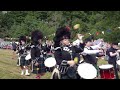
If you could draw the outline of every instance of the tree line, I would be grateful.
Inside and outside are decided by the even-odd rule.
[[[113,41],[120,42],[120,29],[119,31],[120,23],[120,11],[7,11],[7,13],[3,13],[3,11],[0,11],[0,38],[8,37],[13,38],[17,38],[22,35],[30,36],[30,35],[32,31],[37,29],[42,31],[44,35],[45,36],[50,39],[52,39],[57,28],[63,26],[67,26],[71,28],[72,34],[72,38],[74,39],[76,33],[81,33],[85,35],[86,37],[89,36],[89,33],[95,36],[96,39],[101,37],[105,39],[106,41],[113,42]],[[76,24],[80,24],[80,28],[79,28],[76,30],[74,30],[73,26]],[[102,33],[104,30],[104,34]]]

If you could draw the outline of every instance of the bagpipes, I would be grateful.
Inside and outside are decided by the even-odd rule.
[[[31,55],[30,50],[31,49],[30,45],[26,44],[28,45],[22,46],[18,46],[18,51],[15,53],[18,54],[18,64],[20,67],[21,59],[21,58],[25,58],[25,60],[30,60],[31,59]]]
[[[76,79],[76,71],[75,67],[70,67],[67,63],[67,61],[63,60],[60,65],[55,65],[55,67],[52,73],[51,78],[52,79]]]

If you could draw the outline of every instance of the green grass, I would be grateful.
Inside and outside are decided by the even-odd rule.
[[[35,74],[31,73],[31,75],[29,76],[24,76],[26,75],[21,76],[20,73],[21,73],[20,70],[21,70],[20,67],[17,67],[17,57],[16,59],[12,59],[12,50],[6,50],[0,49],[0,79],[35,79]],[[108,62],[103,59],[99,59],[98,62],[98,66],[102,65],[103,64],[108,64],[106,63]],[[47,72],[44,76],[41,77],[41,79],[50,79],[51,73]],[[120,78],[120,74],[119,72],[119,76]]]
[[[17,67],[17,57],[16,59],[12,59],[12,50],[4,50],[0,49],[0,79],[35,79],[35,74],[31,73],[31,75],[29,76],[24,76],[26,75],[21,76],[20,74],[21,72],[19,71],[21,71],[20,67]],[[46,73],[45,75],[40,78],[42,79],[49,79],[51,74],[52,73]]]

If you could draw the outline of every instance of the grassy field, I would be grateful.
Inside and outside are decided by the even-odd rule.
[[[12,59],[12,50],[6,50],[0,49],[0,79],[35,79],[35,74],[30,73],[32,74],[29,76],[24,76],[26,75],[21,76],[20,74],[21,72],[20,71],[20,67],[17,67],[17,63],[16,65],[17,61],[17,57],[16,59]],[[41,79],[50,79],[51,73],[47,72],[44,76],[41,77]],[[107,61],[106,61],[102,59],[101,59],[99,60],[98,61],[98,65],[107,64]],[[119,75],[120,77],[120,72]]]
[[[20,67],[17,66],[17,57],[16,59],[12,59],[12,50],[6,50],[0,49],[0,79],[35,79],[35,74],[30,73],[32,74],[30,76],[20,75],[21,71],[20,73]],[[51,74],[52,73],[46,73],[45,75],[40,78],[42,79],[49,79]]]

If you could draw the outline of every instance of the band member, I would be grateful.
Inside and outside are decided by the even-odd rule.
[[[44,54],[45,58],[48,58],[53,56],[52,49],[53,49],[52,46],[52,42],[49,40],[47,38],[44,46]],[[53,67],[50,68],[46,67],[46,71],[51,72],[53,71]]]
[[[61,74],[61,79],[76,79],[78,78],[76,72],[76,66],[75,68],[76,62],[74,61],[76,50],[80,52],[84,51],[83,50],[83,49],[76,47],[70,46],[70,40],[71,34],[70,29],[69,29],[65,27],[60,27],[62,28],[58,28],[56,32],[56,34],[54,38],[54,45],[55,49],[54,56],[57,62],[57,65],[59,65],[59,69]],[[61,71],[61,68],[65,67],[63,68],[65,68],[68,67],[66,71]],[[66,64],[66,67],[65,66]]]
[[[109,61],[107,60],[109,60],[109,55],[108,57],[109,53],[109,49],[111,48],[111,44],[110,43],[106,43],[106,45],[104,49],[105,53],[105,60]]]
[[[110,49],[108,51],[108,57],[109,55],[108,63],[113,65],[114,67],[116,79],[119,79],[117,68],[116,59],[117,61],[117,54],[119,54],[118,45],[118,43],[112,43],[112,45]]]
[[[52,51],[52,42],[51,44],[50,40],[46,39],[45,45],[44,46],[44,50],[46,55],[46,59],[48,57],[51,57]]]
[[[93,64],[91,65],[95,66],[96,69],[98,69],[97,64],[97,58],[95,58],[103,55],[104,55],[103,52],[103,50],[97,50],[97,47],[98,49],[101,45],[101,43],[97,45],[93,46],[91,45],[93,44],[90,38],[86,38],[88,39],[85,39],[84,43],[85,43],[84,51],[82,52],[83,56],[85,62],[88,63]],[[96,49],[96,50],[95,51],[95,49]]]
[[[16,49],[16,53],[18,58],[17,59],[17,66],[20,66],[20,62],[19,51],[20,44],[19,41]]]
[[[15,59],[16,58],[15,54],[16,55],[17,43],[16,45],[15,41],[13,41],[12,44],[13,55],[12,59]]]
[[[20,46],[19,44],[18,50],[20,62],[19,63],[22,70],[21,73],[21,75],[24,75],[24,69],[25,71],[25,75],[30,75],[30,73],[28,71],[28,63],[25,59],[26,55],[27,55],[26,44],[26,37],[24,36],[20,36],[19,40]]]
[[[45,74],[46,70],[46,67],[44,65],[44,51],[42,45],[42,43],[43,35],[41,31],[36,30],[32,32],[31,37],[32,44],[31,49],[31,53],[32,65],[36,67],[33,67],[33,72],[37,73],[36,74],[36,78],[39,79],[40,79],[41,76]]]

